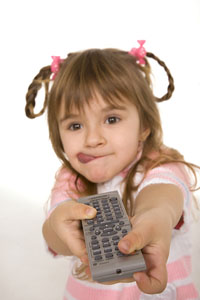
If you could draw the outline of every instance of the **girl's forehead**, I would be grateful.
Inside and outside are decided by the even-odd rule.
[[[78,102],[76,101],[70,101],[70,106],[64,97],[61,102],[60,113],[60,115],[71,114],[75,114],[84,113],[89,110],[93,110],[95,111],[97,110],[105,112],[114,109],[121,109],[125,108],[128,103],[130,106],[130,100],[126,99],[122,97],[121,98],[115,97],[105,97],[105,98],[97,92],[95,92],[91,98],[87,99],[82,99],[80,98]],[[132,104],[135,106],[133,103]]]

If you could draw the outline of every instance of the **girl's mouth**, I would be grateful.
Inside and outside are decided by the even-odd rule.
[[[91,161],[96,159],[100,157],[101,156],[96,156],[88,155],[83,153],[79,153],[77,156],[77,157],[79,161],[80,162],[84,164],[89,163]]]

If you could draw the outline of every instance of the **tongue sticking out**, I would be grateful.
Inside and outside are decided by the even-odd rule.
[[[84,153],[79,153],[78,156],[78,160],[82,163],[87,163],[95,159],[96,157],[90,155],[82,154]]]

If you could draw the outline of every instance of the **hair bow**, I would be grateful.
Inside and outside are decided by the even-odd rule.
[[[144,47],[143,46],[146,41],[144,40],[138,40],[137,42],[141,45],[137,48],[132,48],[131,51],[128,52],[129,54],[135,56],[138,60],[136,61],[140,64],[144,64],[146,63],[144,58],[146,55],[146,51]]]
[[[59,71],[60,67],[60,63],[63,62],[63,59],[60,58],[60,56],[54,56],[50,57],[53,59],[51,66],[51,71],[53,74],[53,75],[52,79],[54,80],[56,76]]]

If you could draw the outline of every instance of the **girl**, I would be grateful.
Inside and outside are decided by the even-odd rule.
[[[195,166],[184,161],[183,156],[177,151],[163,145],[161,122],[156,102],[168,100],[171,96],[174,89],[173,79],[166,65],[152,53],[146,52],[143,46],[144,41],[138,41],[140,46],[128,52],[112,49],[95,49],[69,54],[65,60],[53,56],[53,65],[42,68],[29,87],[26,99],[26,115],[30,118],[35,118],[48,109],[48,121],[50,137],[54,150],[63,163],[57,174],[55,185],[51,192],[50,207],[43,229],[43,234],[51,252],[74,257],[72,272],[67,281],[64,299],[94,300],[105,299],[200,299],[192,282],[191,275],[190,246],[188,232],[192,188],[188,170],[193,173],[196,183]],[[80,227],[80,220],[94,218],[97,210],[76,202],[79,197],[118,189],[121,194],[132,225],[132,231],[120,240],[118,246],[121,252],[128,254],[137,249],[142,249],[147,268],[146,272],[139,272],[123,282],[110,282],[104,285],[91,280],[83,234]],[[150,67],[147,57],[155,59],[166,71],[169,82],[167,93],[161,98],[156,98],[152,93],[150,78]],[[45,99],[43,108],[37,115],[34,110],[37,93],[43,83],[45,88]],[[49,92],[49,84],[52,78],[53,84]]]

